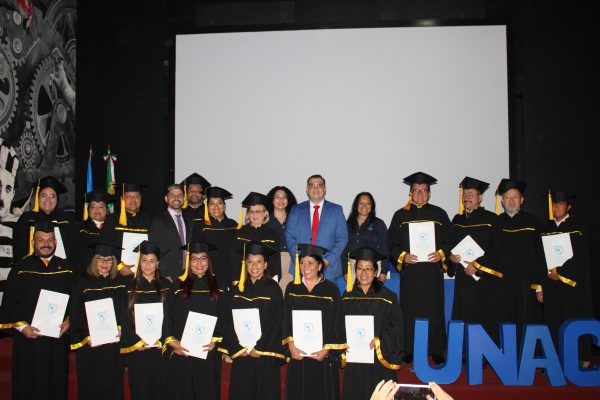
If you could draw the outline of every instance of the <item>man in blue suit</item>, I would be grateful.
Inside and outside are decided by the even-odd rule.
[[[313,175],[307,179],[306,192],[309,200],[296,205],[292,209],[287,219],[285,230],[285,239],[291,256],[290,273],[294,276],[294,266],[297,244],[314,244],[326,248],[328,252],[324,253],[325,278],[337,284],[337,279],[343,275],[341,263],[341,255],[348,241],[347,226],[341,206],[325,200],[326,189],[325,180],[321,175]]]

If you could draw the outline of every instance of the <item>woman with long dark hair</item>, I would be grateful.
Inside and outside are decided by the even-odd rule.
[[[274,186],[267,194],[269,201],[268,205],[269,215],[268,226],[273,229],[279,234],[281,275],[279,281],[280,286],[283,292],[288,284],[293,278],[289,272],[290,260],[290,255],[287,248],[285,237],[285,229],[287,218],[293,206],[297,205],[297,201],[291,190],[284,186]]]
[[[215,351],[216,344],[222,341],[223,336],[227,329],[228,300],[224,290],[224,285],[218,281],[213,271],[210,253],[217,249],[211,243],[193,242],[181,248],[186,250],[186,268],[183,275],[179,277],[179,284],[169,304],[169,315],[170,335],[165,341],[164,349],[170,347],[165,354],[169,359],[168,363],[170,384],[169,397],[177,399],[190,399],[201,398],[209,400],[220,400],[221,374],[221,355]],[[204,349],[208,351],[206,359],[193,357],[188,355],[188,349],[184,348],[180,343],[187,320],[190,312],[200,313],[217,317],[217,321],[211,342],[205,344]]]
[[[356,195],[352,205],[352,210],[347,220],[348,234],[348,243],[342,257],[342,265],[345,266],[348,260],[348,253],[360,247],[367,246],[374,248],[384,255],[387,254],[388,249],[387,240],[387,228],[383,220],[376,216],[376,203],[374,198],[370,192],[362,192]],[[389,260],[386,256],[378,262],[380,271],[377,277],[381,281],[385,282],[389,267],[388,268]],[[354,261],[350,261],[354,266]]]
[[[148,241],[143,241],[135,251],[139,254],[135,272],[128,285],[128,293],[125,312],[126,316],[120,352],[127,355],[128,374],[131,398],[134,400],[139,399],[166,399],[165,361],[162,357],[162,344],[167,335],[168,300],[170,296],[171,285],[168,280],[160,276],[159,267],[160,250],[158,246]],[[148,304],[150,303],[159,304],[162,311],[162,333],[159,339],[153,343],[148,343],[138,335],[136,328],[136,305]],[[153,314],[147,316],[150,325],[155,325],[157,316]]]

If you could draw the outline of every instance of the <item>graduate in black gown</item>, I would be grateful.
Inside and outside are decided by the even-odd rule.
[[[565,262],[562,266],[553,268],[548,271],[548,275],[543,282],[543,321],[549,328],[557,350],[559,345],[559,329],[563,322],[569,319],[594,317],[590,278],[590,268],[591,264],[589,234],[587,228],[581,219],[570,215],[571,201],[575,196],[564,191],[550,191],[551,219],[541,231],[542,237],[550,235],[563,234],[568,234],[570,239],[573,252],[573,257]],[[591,335],[585,335],[580,338],[579,347],[579,359],[582,367],[589,367],[591,358]]]
[[[167,336],[168,314],[168,306],[171,294],[171,283],[166,279],[161,277],[158,269],[160,254],[159,246],[144,240],[135,251],[139,254],[139,260],[133,277],[128,279],[126,302],[120,306],[124,307],[125,322],[123,328],[123,332],[120,342],[120,353],[127,355],[128,377],[131,399],[140,399],[159,400],[168,398],[167,393],[166,362],[162,355],[162,345]],[[135,314],[135,304],[157,303],[161,305],[163,319],[161,336],[155,343],[149,343],[143,340],[136,332]]]
[[[205,242],[213,244],[217,249],[211,256],[213,269],[216,276],[229,287],[231,287],[233,274],[231,265],[230,252],[238,230],[241,226],[232,219],[228,218],[225,212],[225,200],[232,198],[232,194],[228,191],[219,187],[211,186],[206,190],[207,204],[203,220],[194,220],[194,225],[192,233],[192,242]]]
[[[53,223],[43,222],[36,224],[34,238],[34,253],[15,264],[9,275],[0,313],[0,329],[9,329],[14,334],[12,354],[12,399],[47,399],[66,400],[68,396],[68,336],[64,334],[69,328],[69,308],[61,324],[59,338],[42,336],[37,328],[31,325],[41,290],[46,290],[71,295],[74,279],[74,272],[64,259],[54,256],[56,242]]]
[[[169,312],[169,321],[170,331],[169,336],[165,341],[165,355],[168,359],[169,393],[169,398],[178,399],[193,399],[200,398],[210,400],[220,400],[221,378],[221,354],[217,352],[216,346],[221,342],[227,329],[229,311],[228,300],[228,294],[223,284],[218,281],[212,270],[211,256],[216,249],[210,243],[194,242],[186,245],[186,268],[184,274],[178,278],[178,286],[170,303]],[[200,313],[217,317],[217,321],[211,342],[203,346],[208,352],[206,359],[188,356],[187,349],[181,346],[180,342],[184,331],[189,312]]]
[[[278,284],[268,274],[268,257],[276,251],[262,243],[253,241],[247,243],[244,247],[244,274],[242,279],[232,288],[230,317],[233,322],[233,310],[240,309],[258,309],[261,332],[261,336],[254,346],[247,345],[243,346],[240,339],[232,327],[229,331],[220,349],[230,356],[233,361],[230,378],[229,395],[229,400],[271,400],[280,399],[281,393],[280,365],[284,362],[283,347],[281,341],[281,323],[283,312],[283,300],[281,291]]]
[[[522,209],[527,182],[507,179],[503,179],[500,183],[497,191],[500,196],[505,212],[499,215],[499,227],[501,235],[502,249],[500,257],[500,268],[503,273],[504,293],[504,301],[506,305],[506,321],[516,323],[517,331],[517,341],[520,342],[525,324],[539,324],[542,320],[542,309],[541,305],[542,295],[542,282],[545,278],[547,271],[544,264],[540,236],[541,224],[535,216]]]
[[[121,328],[125,319],[122,304],[126,302],[126,280],[118,274],[115,253],[120,250],[109,244],[98,243],[94,245],[95,252],[87,271],[87,276],[81,279],[75,285],[73,291],[71,319],[71,350],[76,350],[77,364],[78,398],[82,400],[90,400],[123,399],[124,358],[120,353],[120,345],[119,341],[121,333],[115,338],[116,342],[95,346],[90,337],[86,313],[85,302],[110,298],[114,306],[117,325]]]
[[[115,201],[115,197],[109,194],[104,190],[95,190],[86,194],[84,206],[87,210],[84,214],[84,220],[76,224],[76,244],[75,248],[76,256],[76,260],[75,265],[77,269],[78,278],[84,276],[88,265],[94,253],[92,245],[99,242],[110,243],[114,242],[114,231],[107,222],[109,215],[108,205]]]
[[[403,358],[403,340],[402,317],[396,294],[384,287],[382,283],[377,279],[381,272],[378,262],[386,257],[377,250],[367,245],[354,250],[349,257],[356,260],[355,269],[348,265],[347,289],[342,298],[342,316],[355,315],[365,316],[369,315],[374,317],[374,338],[370,338],[370,348],[374,350],[374,364],[358,363],[346,363],[344,374],[344,383],[342,393],[342,400],[368,400],[379,382],[383,380],[390,380],[397,381],[397,373]],[[346,352],[351,352],[353,348],[348,348]]]
[[[430,186],[438,182],[435,178],[421,171],[404,178],[404,183],[410,186],[409,202],[395,213],[388,229],[388,244],[390,248],[390,259],[401,274],[400,303],[404,319],[405,337],[405,362],[412,362],[413,353],[415,318],[425,318],[429,320],[428,351],[435,363],[442,363],[446,342],[446,332],[444,310],[444,279],[443,274],[446,267],[446,256],[450,254],[448,244],[450,222],[447,213],[439,207],[428,203],[431,195]],[[417,256],[411,253],[409,235],[409,225],[416,222],[433,222],[435,231],[435,251],[429,254],[427,261],[418,260]]]
[[[74,254],[72,254],[73,241],[75,240],[75,224],[72,214],[58,209],[60,195],[67,192],[66,188],[62,183],[52,176],[47,176],[35,182],[33,186],[35,190],[34,205],[33,209],[22,214],[16,224],[13,231],[13,261],[17,262],[33,251],[30,245],[32,240],[34,224],[38,222],[46,222],[51,221],[56,223],[59,230],[67,261],[72,262]],[[57,236],[57,246],[60,246],[59,239]]]
[[[498,216],[493,212],[484,209],[481,205],[483,198],[483,194],[489,187],[488,183],[466,176],[459,185],[461,194],[459,212],[452,220],[452,231],[450,245],[452,249],[469,235],[485,253],[482,257],[462,260],[459,254],[451,254],[448,266],[448,276],[455,276],[455,283],[452,320],[459,320],[468,323],[480,323],[499,346],[499,324],[505,321],[505,315],[502,311],[502,299],[503,275],[498,264],[498,257],[501,250],[500,235],[498,228]],[[461,262],[466,262],[466,268]]]
[[[236,233],[236,239],[232,245],[231,258],[231,266],[241,265],[242,252],[241,250],[245,242],[256,241],[267,244],[278,252],[268,257],[268,274],[278,281],[281,276],[280,237],[278,232],[267,225],[270,217],[268,212],[269,198],[263,194],[252,192],[242,201],[242,206],[246,208],[246,224]],[[232,268],[232,281],[237,282],[240,278],[240,269]]]
[[[204,202],[204,193],[211,185],[204,177],[196,173],[192,173],[183,181],[179,184],[184,188],[185,199],[182,208],[182,215],[190,220],[200,220],[204,218],[205,207]]]
[[[328,251],[321,247],[309,244],[298,244],[296,253],[297,255],[294,281],[288,284],[285,294],[285,305],[283,323],[283,342],[287,348],[290,359],[287,367],[285,391],[286,400],[340,400],[339,368],[341,364],[341,354],[346,347],[343,337],[343,330],[340,306],[340,292],[336,285],[324,277],[323,255]],[[293,310],[313,310],[321,312],[323,345],[322,349],[314,353],[308,354],[294,343],[292,314]]]

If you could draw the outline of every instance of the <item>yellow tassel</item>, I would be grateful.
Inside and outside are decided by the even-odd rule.
[[[85,194],[84,197],[84,203],[83,220],[86,221],[87,221],[89,217],[88,208],[87,198],[87,194]]]
[[[189,251],[189,244],[188,246],[188,250],[186,250],[186,257],[185,268],[184,272],[180,277],[179,275],[179,280],[183,282],[184,281],[187,279],[189,267],[189,261],[190,256]]]
[[[124,195],[124,183],[123,185],[122,192],[120,202],[120,207],[119,224],[122,226],[127,226],[127,219],[125,206]]]
[[[209,216],[208,206],[208,202],[206,199],[205,203],[204,214],[204,219],[205,225],[206,225],[210,226],[211,224]]]
[[[40,181],[38,178],[38,183],[35,195],[35,199],[34,203],[33,212],[39,212],[39,199],[40,185]]]
[[[552,198],[550,190],[548,193],[548,204],[549,220],[554,220],[553,212],[552,207]]]
[[[138,278],[137,277],[138,272],[140,268],[139,262],[140,263],[141,252],[140,251],[141,244],[142,243],[138,244],[138,250],[136,260],[136,269],[134,274],[134,278]]]
[[[346,292],[350,293],[353,289],[355,279],[353,275],[351,262],[350,259],[350,253],[348,253],[347,270]]]
[[[301,282],[300,274],[299,261],[298,247],[296,246],[295,262],[294,279],[294,283],[295,285],[299,285]]]
[[[404,207],[403,208],[403,209],[408,211],[409,209],[410,211],[412,200],[412,193],[409,193],[409,197],[408,201]]]
[[[33,254],[34,252],[33,243],[34,231],[34,227],[32,226],[30,227],[29,238],[29,256]]]
[[[187,189],[187,184],[185,180],[184,182],[184,202],[182,208],[185,209],[188,207]]]
[[[240,210],[239,219],[238,224],[236,229],[238,230],[242,228],[243,224],[243,207],[241,207]]]
[[[245,282],[246,278],[246,267],[245,254],[246,246],[244,242],[243,255],[241,266],[241,271],[238,286],[239,291],[242,292],[244,291]]]
[[[500,197],[497,191],[496,192],[495,210],[496,215],[500,215]]]
[[[462,215],[464,214],[463,194],[463,189],[461,185],[459,193],[459,214]]]

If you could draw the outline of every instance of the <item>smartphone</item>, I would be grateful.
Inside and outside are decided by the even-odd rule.
[[[395,394],[395,399],[400,400],[426,400],[428,394],[433,400],[436,400],[435,396],[432,391],[428,385],[412,384],[397,384],[397,390]]]

